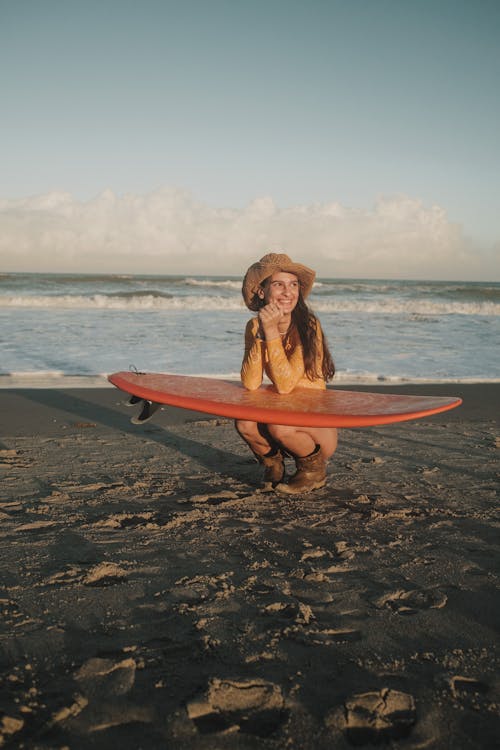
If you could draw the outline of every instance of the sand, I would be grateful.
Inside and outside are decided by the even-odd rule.
[[[133,426],[120,394],[113,389],[0,390],[1,435],[1,676],[0,745],[19,748],[220,749],[261,748],[340,749],[384,743],[393,748],[494,748],[499,728],[500,687],[498,672],[498,493],[500,385],[484,385],[406,386],[406,392],[462,395],[466,403],[459,409],[424,420],[383,427],[341,431],[338,452],[330,464],[328,486],[308,496],[294,498],[258,492],[260,470],[228,421],[164,407],[147,425]]]

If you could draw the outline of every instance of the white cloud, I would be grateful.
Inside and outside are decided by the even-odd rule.
[[[80,202],[67,193],[54,192],[24,199],[0,201],[0,271],[82,271],[240,275],[247,265],[266,252],[280,250],[315,267],[321,276],[429,278],[491,278],[496,275],[494,256],[470,249],[459,226],[449,221],[444,210],[438,206],[425,207],[419,200],[405,196],[379,199],[370,210],[351,209],[336,203],[278,208],[270,197],[259,197],[243,209],[215,208],[196,200],[187,192],[166,188],[146,195],[129,194],[118,196],[108,190],[89,202]]]

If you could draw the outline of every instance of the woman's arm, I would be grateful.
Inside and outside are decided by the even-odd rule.
[[[259,330],[259,320],[253,317],[246,325],[245,334],[245,350],[241,370],[241,379],[243,386],[249,390],[256,390],[262,383],[264,366],[263,359],[263,351],[264,343],[262,339],[257,337]]]
[[[293,352],[288,357],[285,351],[281,338],[276,338],[266,342],[268,358],[268,368],[269,376],[279,394],[286,394],[291,392],[304,375],[304,362],[301,344],[297,344]]]
[[[301,346],[298,341],[291,354],[284,350],[282,335],[280,335],[279,325],[283,320],[284,314],[279,304],[271,302],[261,308],[258,315],[259,323],[265,343],[266,356],[265,361],[265,368],[278,393],[285,394],[291,392],[304,374],[304,365]]]

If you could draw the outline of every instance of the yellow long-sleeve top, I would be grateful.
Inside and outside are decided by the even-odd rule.
[[[256,390],[262,383],[264,371],[280,394],[290,393],[295,387],[303,387],[319,389],[326,389],[326,384],[324,378],[320,376],[312,380],[307,377],[305,370],[302,347],[298,333],[296,329],[292,329],[288,343],[284,345],[281,337],[266,341],[259,337],[259,318],[253,318],[246,324],[245,335],[245,351],[241,369],[241,376],[242,384],[249,390]],[[319,320],[316,327],[317,343],[316,371],[320,374],[323,357],[323,339]]]

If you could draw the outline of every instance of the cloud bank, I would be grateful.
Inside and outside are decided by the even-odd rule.
[[[405,196],[380,198],[370,210],[353,209],[334,203],[278,208],[270,197],[257,198],[242,209],[212,207],[195,199],[190,193],[172,188],[166,188],[144,195],[127,194],[120,197],[108,190],[88,202],[78,201],[67,193],[56,192],[15,200],[0,200],[0,271],[26,271],[240,275],[248,265],[268,251],[283,251],[315,267],[321,277],[383,277],[445,279],[499,279],[500,269],[495,268],[494,253],[474,251],[466,241],[459,226],[449,221],[444,210],[438,206],[425,207],[418,199]]]

